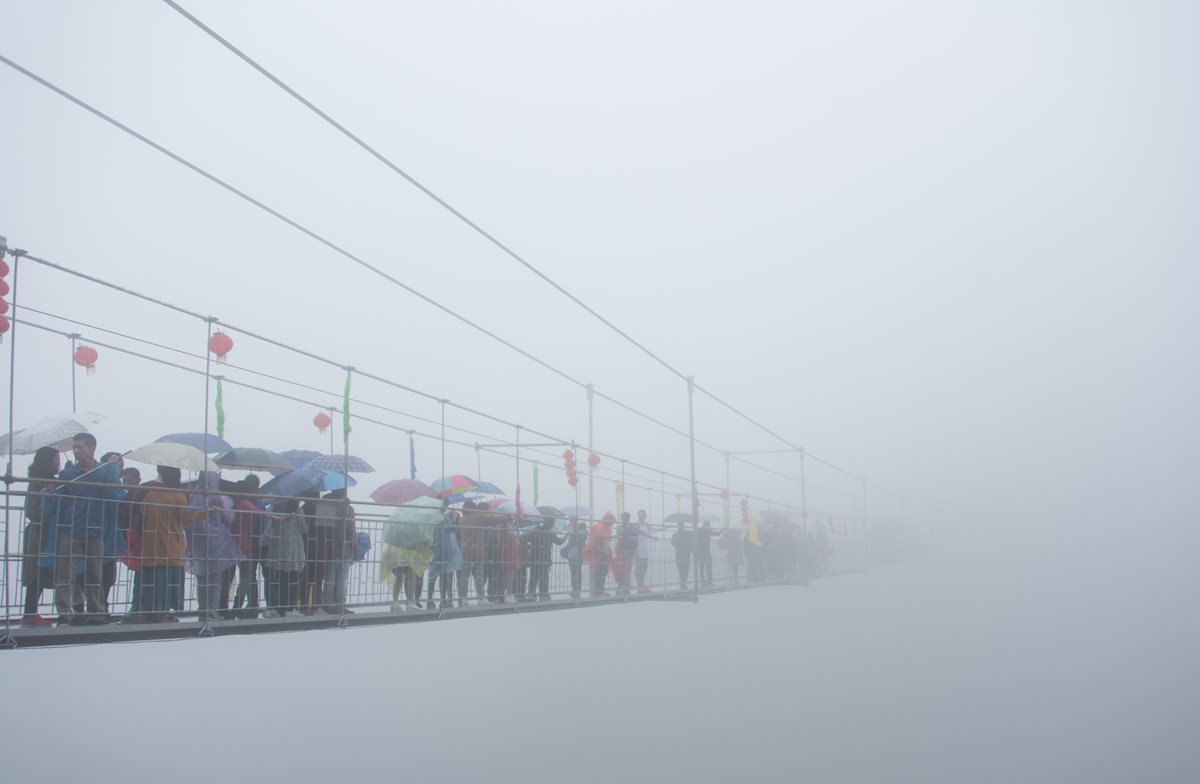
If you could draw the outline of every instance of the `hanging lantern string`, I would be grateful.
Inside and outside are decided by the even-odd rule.
[[[196,358],[201,356],[180,349],[153,342],[113,330],[108,329],[43,311],[34,311],[50,317],[79,324],[83,326],[120,337]],[[89,340],[93,345],[111,349],[157,363],[194,373],[203,374],[203,372],[172,362],[101,341]],[[323,394],[330,394],[329,390],[324,390],[285,378],[250,369],[229,365],[229,367],[241,370],[265,378]],[[226,378],[225,380],[233,384],[282,398],[320,407],[320,404],[281,392]],[[356,398],[352,398],[353,402],[416,419],[423,418]],[[401,427],[357,414],[353,415],[360,420],[409,433],[409,428]],[[28,325],[37,329],[66,336],[71,334],[53,328],[15,318],[14,322]],[[649,467],[635,461],[629,461],[629,465],[658,471],[659,474],[684,482],[688,481],[686,477],[681,476]],[[487,434],[477,433],[464,428],[447,425],[448,429],[490,438],[495,438]],[[470,447],[471,443],[446,439],[450,443]],[[547,456],[552,453],[530,447],[527,451],[540,453]],[[717,485],[700,482],[700,486],[718,489]],[[411,432],[424,437],[437,437],[415,431]],[[497,454],[505,454],[499,450],[484,449]],[[646,476],[630,475],[634,478],[646,480]],[[836,490],[830,489],[830,492],[849,495]],[[672,485],[671,489],[683,489]],[[780,477],[791,478],[781,473]],[[594,452],[598,456],[604,453]],[[530,429],[531,434],[537,432]],[[781,506],[791,506],[786,503]]]

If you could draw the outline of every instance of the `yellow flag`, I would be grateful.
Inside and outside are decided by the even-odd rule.
[[[761,541],[759,536],[757,519],[751,516],[749,526],[748,541],[754,545],[761,546]]]

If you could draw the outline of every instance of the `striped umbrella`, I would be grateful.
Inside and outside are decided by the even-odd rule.
[[[323,455],[310,461],[303,467],[332,472],[370,473],[376,470],[364,460],[354,455]]]

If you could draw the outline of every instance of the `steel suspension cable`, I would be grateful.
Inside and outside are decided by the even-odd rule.
[[[325,121],[381,163],[400,176],[508,256],[517,262],[586,311],[679,378],[684,379],[685,375],[648,348],[577,297],[430,189],[394,163],[311,102],[229,41],[172,0],[162,0],[168,5],[266,78]]]
[[[467,318],[344,248],[246,193],[206,170],[182,157],[61,88],[0,54],[1,62],[159,152],[314,240],[338,254],[399,287],[427,303],[579,387],[586,388],[586,384]]]
[[[344,136],[409,183],[515,261],[520,264],[679,378],[686,379],[687,375],[673,366],[555,281],[507,245],[464,214],[309,100],[245,52],[181,6],[173,0],[162,1],[229,51],[338,131]],[[697,384],[695,388],[742,418],[784,443],[797,449],[790,441]],[[813,458],[856,479],[860,477],[846,470],[818,458]],[[683,435],[687,434],[646,415],[647,419]],[[630,410],[640,415],[641,411]]]

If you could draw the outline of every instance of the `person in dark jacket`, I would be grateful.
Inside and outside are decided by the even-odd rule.
[[[96,439],[90,433],[80,432],[73,439],[72,448],[76,461],[63,469],[58,478],[66,483],[58,486],[55,492],[56,557],[55,566],[55,602],[61,623],[109,623],[101,592],[105,511],[108,502],[123,498],[124,492],[120,484],[119,457],[102,464],[95,459]],[[74,579],[80,565],[84,573],[83,592],[87,614],[75,614],[73,596],[78,589]],[[89,485],[74,484],[76,479]]]
[[[567,539],[554,533],[554,518],[543,517],[541,523],[523,535],[524,552],[528,566],[528,583],[524,593],[529,601],[550,601],[549,577],[554,545],[564,543]]]
[[[60,454],[52,447],[46,446],[38,449],[28,470],[29,482],[26,496],[24,513],[28,522],[24,534],[21,581],[25,589],[24,613],[21,626],[48,626],[52,623],[38,614],[43,587],[52,587],[54,583],[53,570],[44,568],[39,563],[41,553],[48,549],[54,521],[45,519],[43,504],[47,482],[37,480],[52,480],[60,470]]]
[[[587,524],[574,517],[570,517],[565,535],[566,543],[561,552],[562,556],[568,561],[571,588],[569,596],[573,599],[581,599],[583,555],[589,536]]]
[[[259,492],[260,480],[253,473],[235,484],[235,492],[239,494],[234,500],[234,520],[231,531],[242,557],[236,566],[238,579],[230,615],[236,618],[249,619],[258,618],[260,593],[258,579],[260,539],[264,522],[261,508],[257,504],[253,494]]]

